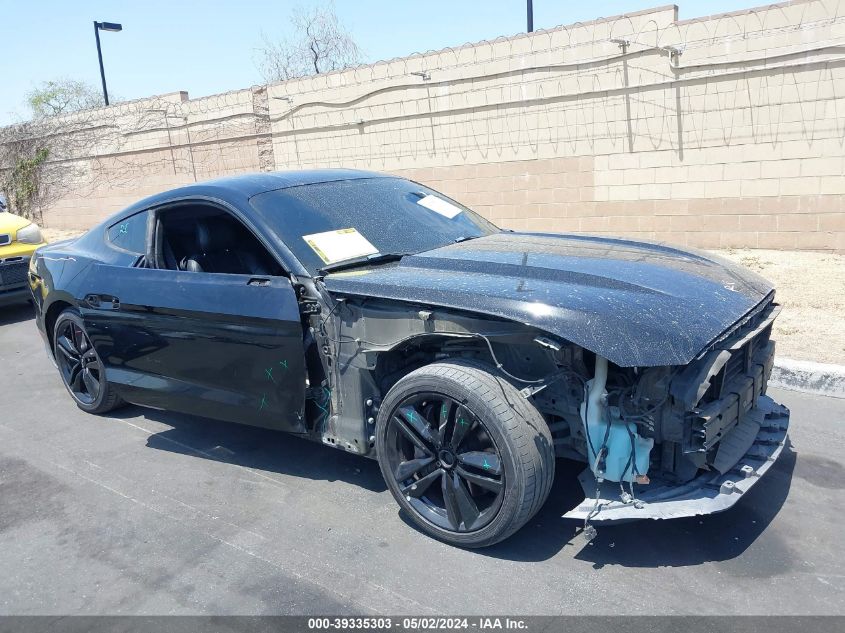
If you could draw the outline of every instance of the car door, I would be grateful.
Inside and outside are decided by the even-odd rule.
[[[297,299],[290,280],[285,277],[202,273],[115,265],[100,263],[91,266],[77,287],[85,289],[80,301],[80,310],[92,342],[104,364],[107,378],[129,402],[293,432],[304,432],[303,415],[306,376],[304,362],[303,333]]]

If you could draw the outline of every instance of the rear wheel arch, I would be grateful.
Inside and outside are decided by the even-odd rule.
[[[72,304],[63,300],[56,300],[50,304],[45,314],[44,320],[44,324],[49,343],[50,350],[55,356],[54,345],[54,334],[55,324],[60,314],[66,310],[75,308]]]

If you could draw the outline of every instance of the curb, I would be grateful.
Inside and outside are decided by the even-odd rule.
[[[808,361],[802,361],[782,358],[776,360],[769,382],[769,386],[813,394],[841,398],[845,398],[845,365],[825,364]]]

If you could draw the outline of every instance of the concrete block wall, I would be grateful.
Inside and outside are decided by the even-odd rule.
[[[845,0],[799,0],[680,22],[674,5],[394,60],[345,71],[191,100],[183,92],[124,107],[122,135],[85,158],[93,185],[70,193],[47,211],[48,224],[84,226],[142,195],[185,182],[245,171],[342,166],[395,172],[440,189],[507,228],[625,235],[701,247],[752,247],[845,251]]]
[[[254,93],[261,88],[243,90],[192,100],[183,92],[143,99],[100,110],[92,128],[113,127],[121,130],[118,135],[95,136],[90,153],[76,157],[77,168],[72,171],[78,182],[44,212],[46,224],[51,227],[72,229],[87,228],[141,198],[172,188],[225,175],[260,170],[254,107]]]

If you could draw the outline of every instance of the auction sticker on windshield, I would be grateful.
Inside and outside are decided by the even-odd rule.
[[[378,249],[354,228],[347,228],[302,236],[306,242],[325,264],[331,264],[337,262],[378,253]]]
[[[416,202],[416,203],[450,219],[454,218],[462,212],[462,209],[434,195],[427,195]]]

